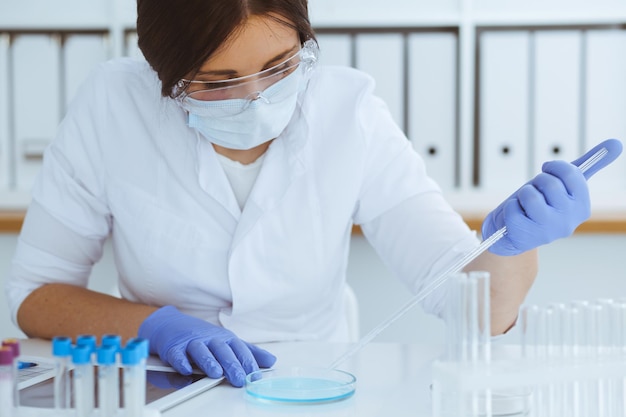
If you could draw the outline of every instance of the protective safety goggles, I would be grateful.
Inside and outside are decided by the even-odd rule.
[[[264,90],[296,71],[301,71],[305,74],[309,73],[314,67],[318,59],[319,51],[317,44],[314,40],[307,40],[299,51],[284,61],[272,67],[254,74],[232,79],[213,81],[204,81],[181,79],[174,88],[174,97],[184,105],[191,101],[209,102],[223,100],[237,99],[249,101],[254,101],[261,98]]]

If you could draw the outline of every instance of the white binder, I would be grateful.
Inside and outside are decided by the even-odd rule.
[[[403,61],[404,52],[402,35],[395,33],[388,34],[384,33],[378,34],[365,33],[356,35],[356,67],[372,75],[376,81],[375,93],[385,101],[395,121],[402,129],[404,125],[404,74]]]
[[[580,31],[574,30],[560,31],[544,30],[535,32],[534,36],[535,52],[534,60],[533,117],[533,173],[540,172],[542,164],[547,160],[562,159],[570,161],[581,155],[583,150],[580,145],[581,131],[581,90],[582,86],[581,61],[581,49],[582,35]]]
[[[352,66],[352,47],[351,36],[348,34],[332,34],[319,34],[316,36],[320,47],[320,65],[329,65]]]
[[[111,0],[59,0],[55,1],[43,0],[0,0],[0,27],[4,28],[33,29],[63,28],[70,27],[79,28],[102,27],[106,26],[111,18]]]
[[[29,191],[34,181],[34,178],[40,167],[42,150],[54,137],[62,111],[59,88],[60,84],[60,40],[56,37],[43,34],[25,34],[16,36],[12,45],[12,67],[14,100],[12,104],[14,111],[14,126],[16,177],[16,185],[18,190]]]
[[[125,56],[131,57],[139,59],[144,59],[143,55],[141,51],[138,46],[138,37],[137,32],[133,31],[127,33],[125,37],[125,50],[124,52]]]
[[[585,147],[588,148],[607,138],[613,137],[621,140],[626,146],[626,30],[592,30],[587,33],[586,43],[587,47],[586,72],[587,76],[586,93]],[[605,198],[609,200],[626,202],[626,156],[622,155],[613,163],[597,174],[598,178],[589,182],[592,197]]]
[[[517,13],[525,17],[529,15],[534,18],[545,17],[547,13],[554,14],[561,16],[570,14],[574,12],[592,15],[599,10],[618,10],[623,4],[623,0],[596,0],[592,2],[584,0],[552,0],[548,1],[542,0],[473,0],[473,7],[476,12],[501,13]]]
[[[8,34],[0,34],[0,92],[2,92],[0,95],[0,188],[5,189],[9,186],[10,172],[11,168],[11,156],[9,153],[9,139],[10,135],[9,120],[9,106],[8,99],[9,83],[8,76],[9,36]]]
[[[65,89],[63,93],[65,101],[63,110],[66,110],[68,104],[74,97],[78,89],[88,75],[98,63],[104,62],[107,58],[107,50],[106,39],[104,35],[94,34],[75,34],[67,37],[64,44],[63,52],[64,66],[65,72],[63,76]]]
[[[480,189],[490,194],[503,198],[529,179],[529,146],[528,142],[529,100],[529,34],[525,31],[491,31],[481,33],[480,40],[480,141],[479,145],[480,151]]]
[[[408,72],[408,135],[414,147],[424,160],[429,175],[435,179],[444,190],[453,190],[455,186],[456,157],[457,107],[456,91],[457,87],[457,39],[454,33],[412,33],[408,40],[409,57]]]

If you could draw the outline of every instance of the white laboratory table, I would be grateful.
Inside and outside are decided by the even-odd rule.
[[[430,382],[430,368],[432,361],[442,354],[443,346],[384,343],[370,343],[338,368],[356,375],[357,380],[355,394],[349,399],[333,403],[306,405],[267,404],[249,397],[243,388],[235,388],[224,382],[162,413],[162,417],[184,417],[213,415],[223,417],[309,416],[342,417],[354,416],[363,417],[385,416],[404,417],[427,417],[431,415]],[[326,367],[348,348],[349,344],[333,344],[317,342],[261,344],[279,358],[275,367],[306,366]],[[38,356],[50,356],[50,342],[38,340],[24,340],[22,350],[24,354]]]
[[[163,417],[181,417],[210,414],[224,417],[310,416],[346,417],[351,416],[366,417],[383,416],[406,417],[431,416],[430,386],[430,363],[443,352],[441,347],[433,346],[384,343],[370,343],[364,349],[348,360],[339,368],[355,375],[357,379],[356,390],[353,397],[336,403],[307,405],[266,404],[253,399],[246,394],[245,389],[233,388],[226,382],[164,413]],[[279,357],[275,367],[306,366],[319,366],[326,367],[337,357],[342,354],[349,345],[305,342],[262,345]]]

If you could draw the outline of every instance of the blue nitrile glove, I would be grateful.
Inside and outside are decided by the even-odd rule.
[[[140,326],[137,336],[149,340],[150,353],[158,354],[162,361],[168,364],[184,376],[192,373],[192,362],[196,365],[211,378],[218,378],[224,376],[235,387],[243,386],[246,374],[256,371],[261,367],[270,367],[276,362],[276,357],[265,350],[241,340],[232,332],[226,329],[209,323],[201,319],[184,314],[172,306],[165,306],[156,311],[146,318]]]
[[[590,216],[590,198],[586,179],[618,157],[622,149],[621,141],[610,139],[598,145],[571,164],[565,161],[551,161],[543,164],[542,172],[515,192],[488,215],[482,225],[482,234],[485,239],[503,227],[507,228],[506,234],[488,249],[491,253],[504,256],[516,255],[572,234],[576,228]],[[610,152],[591,168],[583,174],[578,167],[603,146]]]

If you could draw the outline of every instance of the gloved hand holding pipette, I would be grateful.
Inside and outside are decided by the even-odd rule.
[[[211,378],[218,378],[224,376],[234,386],[239,387],[243,386],[246,374],[259,370],[259,367],[270,367],[276,362],[276,357],[263,349],[239,339],[235,334],[225,328],[214,325],[201,319],[184,314],[172,306],[165,306],[156,311],[145,320],[141,325],[138,333],[139,337],[149,340],[150,351],[159,355],[162,360],[183,375],[188,375],[192,373],[192,363],[196,365]]]
[[[486,239],[504,226],[508,233],[488,249],[492,253],[505,256],[516,255],[572,234],[579,225],[589,218],[591,211],[590,197],[586,180],[599,170],[610,163],[621,153],[622,143],[615,139],[610,139],[593,148],[586,154],[571,163],[559,160],[543,163],[542,172],[521,187],[487,216],[482,226],[482,235]],[[603,146],[609,153],[584,173],[578,167]]]
[[[485,251],[495,247],[491,252],[500,255],[516,255],[572,233],[579,224],[589,217],[589,194],[586,182],[592,175],[615,160],[622,152],[622,143],[615,139],[608,139],[571,163],[556,161],[545,163],[541,173],[514,193],[486,217],[482,229],[484,240],[480,245],[434,276],[433,280],[393,314],[374,328],[343,354],[333,361],[330,367],[335,368],[364,347],[379,334],[444,283],[449,277],[463,269]]]

